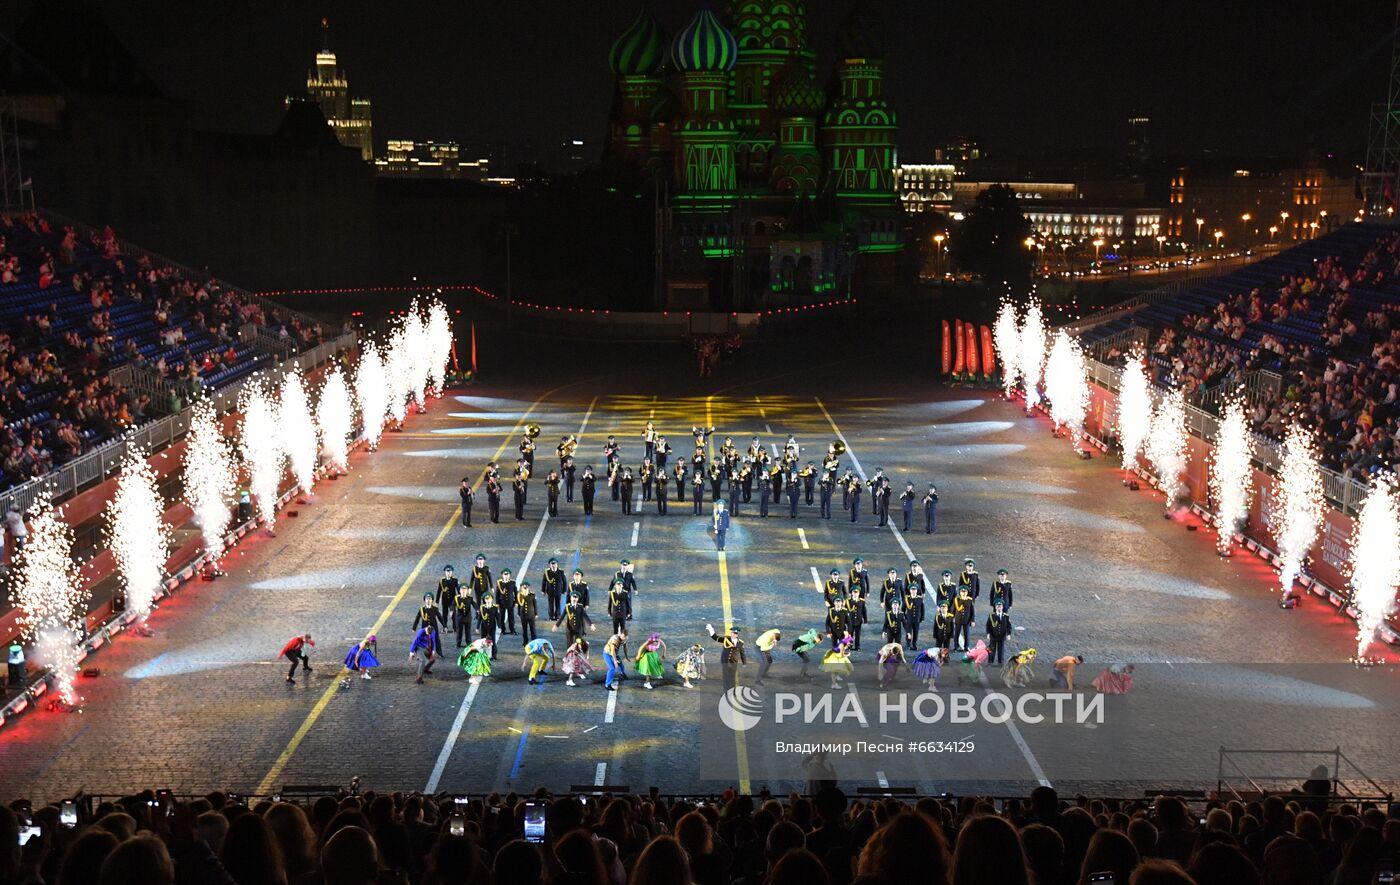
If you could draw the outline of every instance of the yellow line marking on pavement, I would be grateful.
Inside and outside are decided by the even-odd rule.
[[[334,679],[311,710],[255,791],[255,795],[268,795],[304,739],[339,690],[338,683],[346,671],[342,668],[341,674]],[[459,519],[461,514],[461,506],[455,506],[452,513],[440,532],[378,618],[371,632],[378,633],[386,622]],[[531,413],[549,396],[569,385],[562,385],[540,395],[522,415],[490,461],[499,461],[506,449],[520,432]],[[487,472],[484,466],[473,488],[479,487]]]
[[[720,550],[718,556],[725,635],[732,629],[733,623],[732,608],[726,552]],[[734,732],[740,793],[746,795],[751,793],[751,788],[747,750],[743,731],[735,730]]]

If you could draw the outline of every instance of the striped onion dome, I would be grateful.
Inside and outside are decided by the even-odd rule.
[[[644,6],[635,21],[615,41],[609,53],[609,66],[616,76],[634,76],[655,74],[664,62],[666,43],[660,27],[648,8]]]
[[[737,60],[737,44],[735,38],[719,21],[712,11],[707,7],[702,9],[676,37],[672,44],[671,52],[674,65],[681,72],[705,71],[726,72],[732,70]]]

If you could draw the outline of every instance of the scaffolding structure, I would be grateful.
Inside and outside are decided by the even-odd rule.
[[[7,213],[34,211],[35,200],[32,182],[24,176],[21,159],[21,144],[19,136],[17,105],[11,96],[0,93],[0,187],[3,191],[0,197],[3,201],[0,209]]]
[[[1366,160],[1363,176],[1363,203],[1367,217],[1383,219],[1395,217],[1398,181],[1400,177],[1400,2],[1397,2],[1395,23],[1392,32],[1392,55],[1386,101],[1373,103],[1370,118]]]

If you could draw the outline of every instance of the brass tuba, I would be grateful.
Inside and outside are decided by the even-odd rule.
[[[839,456],[846,452],[846,445],[840,438],[832,441],[829,448],[831,453],[834,455]]]
[[[535,423],[530,423],[526,428],[525,435],[532,439],[537,438],[541,432],[541,426]]]

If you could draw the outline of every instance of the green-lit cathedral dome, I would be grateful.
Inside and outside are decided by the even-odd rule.
[[[706,6],[676,37],[671,46],[672,60],[677,70],[683,73],[699,71],[727,72],[734,68],[737,58],[737,43],[730,31],[723,26],[711,10]]]
[[[817,84],[814,73],[807,64],[799,64],[779,83],[774,92],[772,102],[774,108],[780,116],[802,116],[811,117],[819,115],[824,107],[826,99],[825,93]]]
[[[660,27],[648,8],[644,6],[631,26],[618,37],[609,52],[609,66],[616,76],[642,76],[656,73],[661,67],[665,59],[666,43]]]

